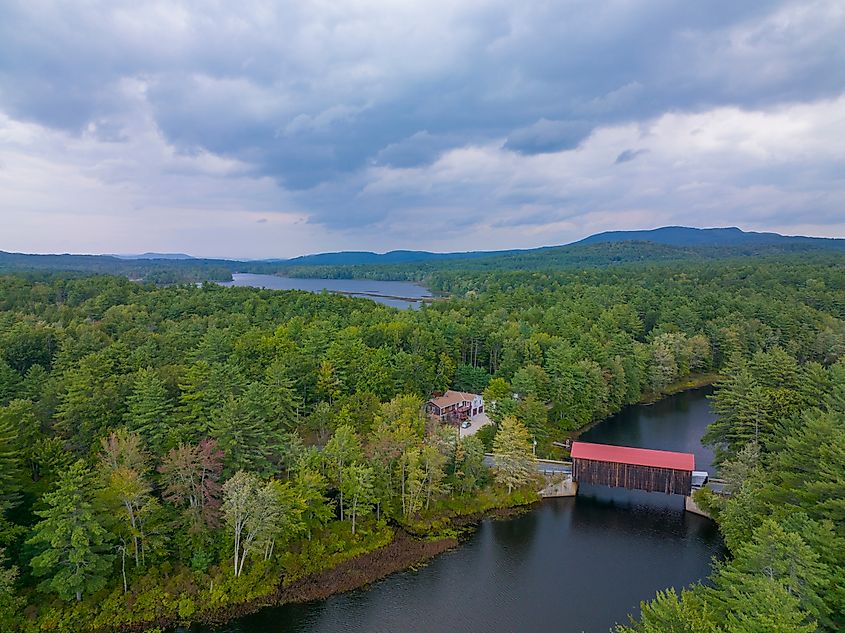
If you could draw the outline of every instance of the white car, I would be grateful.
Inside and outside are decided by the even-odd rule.
[[[471,426],[471,422],[468,420],[461,424],[461,428],[466,429],[470,427]]]

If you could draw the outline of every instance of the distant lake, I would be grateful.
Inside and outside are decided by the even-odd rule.
[[[360,279],[334,279],[290,278],[264,274],[234,273],[232,282],[222,282],[221,285],[229,287],[235,286],[264,288],[278,290],[302,290],[318,293],[325,291],[343,293],[351,296],[371,299],[382,304],[403,309],[418,309],[422,303],[421,299],[433,297],[426,287],[413,283],[398,281],[384,281]]]

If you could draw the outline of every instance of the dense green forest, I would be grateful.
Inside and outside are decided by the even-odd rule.
[[[240,288],[141,285],[119,277],[35,273],[0,277],[0,566],[0,620],[6,628],[47,631],[109,630],[135,623],[170,623],[200,618],[223,607],[269,595],[279,586],[388,543],[400,529],[417,535],[450,534],[449,517],[535,499],[530,463],[532,436],[541,455],[562,456],[552,442],[627,405],[672,389],[692,375],[723,375],[715,402],[721,420],[710,432],[736,493],[730,500],[702,499],[719,519],[733,558],[716,568],[713,586],[658,598],[635,628],[644,631],[838,630],[842,608],[843,471],[845,314],[845,272],[841,255],[611,266],[548,271],[441,270],[429,275],[431,286],[452,296],[418,311],[399,311],[364,299]],[[484,392],[498,424],[464,440],[422,415],[424,398],[448,387]],[[481,463],[486,449],[508,457],[491,473]],[[781,629],[748,627],[761,608]],[[738,625],[729,624],[725,613],[738,613]]]

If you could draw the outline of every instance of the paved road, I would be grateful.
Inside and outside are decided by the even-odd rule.
[[[720,494],[724,495],[727,494],[727,483],[722,481],[712,480],[712,479],[707,482],[706,487],[716,494]]]
[[[571,463],[549,460],[537,460],[537,470],[545,474],[560,473],[571,474],[572,468]],[[490,454],[485,454],[484,463],[487,467],[495,467],[495,456]]]

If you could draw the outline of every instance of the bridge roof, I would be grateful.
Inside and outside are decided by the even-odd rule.
[[[572,445],[571,454],[572,459],[585,459],[606,462],[615,462],[633,465],[691,471],[695,469],[695,456],[691,453],[685,453],[599,444],[575,441]]]

